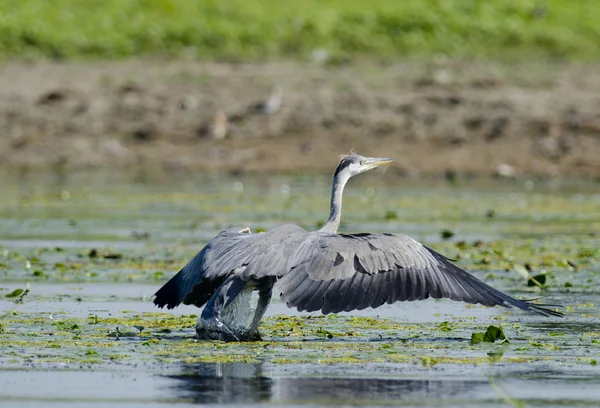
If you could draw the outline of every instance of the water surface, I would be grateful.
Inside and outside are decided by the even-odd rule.
[[[600,328],[597,277],[600,266],[600,194],[596,185],[517,182],[439,184],[420,185],[369,174],[348,183],[341,231],[385,231],[408,234],[434,247],[494,286],[522,298],[540,297],[566,306],[564,319],[549,319],[512,310],[474,306],[443,300],[393,304],[376,309],[329,316],[295,312],[275,298],[261,327],[264,341],[244,344],[197,341],[192,327],[200,310],[189,306],[166,312],[152,307],[151,294],[221,229],[235,224],[265,230],[289,221],[314,230],[327,217],[330,178],[299,175],[287,177],[190,175],[154,179],[141,174],[120,176],[99,173],[83,175],[5,175],[0,196],[0,328],[0,405],[11,406],[120,406],[255,405],[318,406],[336,404],[367,406],[508,406],[596,406],[600,397],[598,360],[600,352]],[[485,331],[489,325],[502,327],[510,342],[471,344],[471,334]],[[529,286],[523,272],[546,278],[543,287]],[[24,298],[6,296],[28,284],[30,291]]]

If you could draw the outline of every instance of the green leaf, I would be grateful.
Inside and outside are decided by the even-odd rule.
[[[488,342],[492,343],[496,341],[497,340],[506,340],[502,327],[498,327],[491,325],[487,328],[485,335],[484,336],[484,342]]]
[[[484,334],[486,333],[480,332],[473,332],[471,338],[471,344],[475,344],[482,343],[484,340]]]
[[[485,333],[479,332],[472,333],[471,339],[471,343],[474,344],[485,342],[493,343],[498,340],[503,340],[503,344],[509,342],[504,333],[502,328],[491,325],[489,325]]]
[[[448,229],[444,229],[440,232],[442,239],[448,239],[452,238],[455,234],[454,232]]]
[[[543,286],[546,282],[546,275],[547,274],[544,273],[533,276],[530,276],[526,285],[530,287],[535,286]]]
[[[10,298],[14,298],[20,296],[24,291],[24,289],[22,289],[18,288],[20,289],[15,289],[14,291],[10,293],[5,295],[5,297]]]

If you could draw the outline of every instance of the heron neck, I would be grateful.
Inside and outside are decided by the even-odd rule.
[[[341,176],[340,173],[334,175],[331,199],[330,214],[328,219],[324,226],[318,231],[332,234],[336,233],[341,221],[342,196],[345,185],[349,178],[346,176]]]

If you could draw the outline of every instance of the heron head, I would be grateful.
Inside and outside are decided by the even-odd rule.
[[[381,165],[390,163],[394,160],[390,158],[383,158],[367,157],[352,153],[350,154],[341,156],[340,162],[334,174],[334,177],[339,174],[341,175],[345,173],[348,178],[375,168]]]

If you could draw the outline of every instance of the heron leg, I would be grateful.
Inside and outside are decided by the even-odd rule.
[[[199,338],[206,339],[229,341],[243,341],[249,338],[249,322],[251,318],[253,310],[250,305],[251,297],[254,286],[249,282],[245,281],[237,276],[232,276],[225,281],[222,285],[218,287],[205,306],[201,315],[196,324],[196,331]]]
[[[250,338],[254,340],[262,340],[258,329],[259,324],[263,317],[269,305],[272,295],[272,291],[274,283],[274,278],[268,278],[259,284],[258,289],[259,297],[256,308],[251,325],[250,324],[249,334]]]

